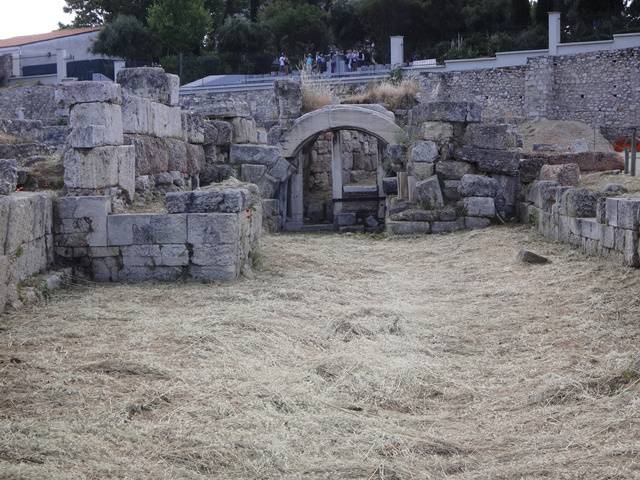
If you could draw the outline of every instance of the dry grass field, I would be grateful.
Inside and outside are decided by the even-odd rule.
[[[496,479],[640,479],[640,273],[597,259],[589,259],[563,246],[545,243],[524,226],[410,239],[386,239],[366,236],[308,235],[269,236],[265,239],[264,266],[254,277],[229,285],[182,284],[77,286],[55,293],[47,304],[0,317],[0,478],[5,479]],[[552,264],[528,267],[513,260],[521,246],[550,257]]]

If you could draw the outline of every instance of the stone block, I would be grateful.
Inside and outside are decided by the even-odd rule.
[[[251,110],[247,102],[231,97],[216,99],[216,101],[209,101],[203,104],[195,104],[191,106],[191,110],[201,114],[206,118],[221,119],[229,119],[237,117],[248,118],[252,118]]]
[[[477,217],[465,217],[464,221],[465,223],[465,228],[470,229],[482,229],[487,228],[491,225],[491,221],[487,218]]]
[[[150,225],[151,223],[151,218],[155,214],[120,214],[116,215],[109,215],[107,218],[107,228],[108,246],[125,246],[137,244],[145,244],[152,243],[152,238]]]
[[[0,196],[0,255],[5,255],[5,246],[9,225],[10,207],[12,202],[11,197],[7,196]]]
[[[14,159],[0,159],[0,196],[5,195],[9,195],[16,190],[18,179],[18,174],[17,161]]]
[[[454,135],[454,129],[452,123],[440,122],[424,122],[421,126],[421,137],[425,140],[433,141],[439,144],[445,144],[450,142]]]
[[[463,141],[465,145],[471,146],[483,149],[504,150],[515,149],[522,146],[522,139],[514,126],[506,124],[486,124],[471,124],[466,129]]]
[[[174,282],[183,278],[184,274],[183,267],[153,266],[133,266],[122,268],[118,273],[118,281],[133,282],[157,281],[164,282]]]
[[[625,265],[632,267],[636,267],[640,266],[640,259],[638,250],[639,244],[638,237],[639,239],[638,231],[635,231],[624,229],[624,248],[623,252]]]
[[[250,118],[244,118],[238,117],[231,120],[231,124],[233,128],[233,143],[240,144],[254,144],[258,143],[256,125],[255,121]]]
[[[233,128],[231,124],[227,122],[219,120],[206,120],[204,124],[204,145],[226,146],[231,144],[233,136]]]
[[[174,75],[166,74],[162,68],[152,67],[142,67],[140,68],[129,68],[121,69],[118,73],[116,82],[121,85],[124,92],[135,95],[169,106],[174,106],[178,105],[179,99],[179,78]]]
[[[80,190],[88,192],[103,193],[105,188],[119,186],[121,178],[124,179],[131,171],[135,162],[135,149],[131,146],[108,146],[85,150],[67,150],[63,159],[65,188],[72,190]],[[126,185],[127,189],[134,190],[135,176],[131,176],[130,182]]]
[[[268,173],[279,182],[283,182],[288,179],[294,170],[292,165],[284,158],[280,157],[276,162],[270,169]]]
[[[192,265],[205,266],[230,267],[235,267],[238,262],[238,246],[233,244],[226,244],[222,245],[218,244],[200,244],[194,246],[191,261]]]
[[[61,108],[68,108],[78,104],[99,102],[104,103],[120,104],[122,101],[122,91],[120,85],[112,82],[88,81],[76,81],[74,82],[66,82],[60,85],[55,91],[54,98],[57,105]]]
[[[490,197],[466,197],[463,202],[465,210],[468,216],[473,217],[484,217],[493,218],[496,212],[494,199]]]
[[[453,161],[444,161],[436,163],[435,170],[439,177],[444,180],[460,180],[464,175],[473,173],[475,169],[473,165],[467,162]]]
[[[340,227],[345,226],[350,226],[356,224],[356,214],[352,212],[342,212],[344,213],[339,213],[334,216],[334,220],[336,225]]]
[[[212,282],[219,281],[231,281],[237,279],[239,275],[238,267],[234,265],[230,266],[208,266],[190,265],[188,271],[190,277],[195,280]]]
[[[387,233],[394,235],[403,235],[426,234],[431,233],[431,225],[429,222],[413,221],[397,221],[389,220],[385,225]]]
[[[398,189],[397,178],[398,177],[384,177],[383,180],[383,192],[387,195],[397,194]]]
[[[158,244],[185,244],[187,241],[187,217],[185,214],[163,215],[162,214],[152,216],[150,222],[150,227],[152,242]]]
[[[85,196],[81,197],[59,197],[55,203],[55,214],[58,219],[74,219],[86,217],[97,218],[105,217],[111,213],[111,199],[106,196]]]
[[[205,159],[204,148],[200,145],[187,143],[185,144],[187,156],[186,159],[187,167],[185,173],[192,175],[196,175],[200,172],[204,165],[206,160]]]
[[[182,123],[183,137],[184,141],[194,144],[204,144],[205,138],[205,131],[204,120],[202,116],[198,114],[189,112],[182,112]]]
[[[493,178],[481,175],[464,174],[461,179],[458,188],[458,193],[463,197],[494,197],[498,194],[499,188],[499,183]]]
[[[446,200],[455,201],[460,200],[461,196],[459,192],[460,180],[444,180],[443,185],[443,190],[442,188],[443,195]]]
[[[542,165],[538,179],[543,180],[555,181],[564,186],[576,186],[579,184],[580,176],[580,170],[578,164],[564,164],[560,165]]]
[[[8,275],[9,277],[9,283],[17,283],[35,274],[43,273],[49,265],[45,237],[40,238],[21,244],[20,249],[14,252],[10,257],[10,263]]]
[[[151,103],[152,123],[152,130],[154,136],[161,137],[182,138],[182,119],[180,107],[171,107],[161,104]]]
[[[517,152],[476,148],[476,147],[465,146],[454,151],[454,157],[458,160],[474,164],[480,172],[500,174],[515,176],[519,174],[520,160],[520,154]]]
[[[602,236],[602,231],[600,223],[594,219],[590,218],[578,218],[578,223],[580,230],[580,235],[586,238],[600,241]]]
[[[417,182],[415,188],[417,201],[426,209],[433,209],[438,208],[444,205],[444,202],[439,182],[437,176],[434,176],[427,179]]]
[[[560,186],[557,182],[547,181],[540,181],[532,184],[527,193],[527,201],[534,204],[538,208],[546,211],[550,211],[552,205],[556,204],[556,193]]]
[[[436,234],[441,233],[448,233],[465,229],[465,221],[463,217],[459,219],[454,221],[447,221],[433,222],[431,228],[432,233]]]
[[[385,150],[384,157],[384,163],[391,165],[395,172],[403,170],[407,163],[408,157],[408,150],[406,146],[401,144],[388,144]]]
[[[570,188],[563,193],[558,208],[561,213],[573,217],[596,217],[596,211],[599,194],[591,191],[585,188]]]
[[[609,225],[626,229],[637,231],[640,224],[640,198],[606,198],[606,218]]]
[[[241,167],[241,180],[245,182],[253,183],[257,184],[266,173],[267,171],[267,167],[263,165],[259,165],[243,164]]]
[[[481,121],[481,108],[479,105],[467,102],[431,102],[417,105],[409,111],[409,125],[420,125],[427,121],[432,122],[476,123]]]
[[[414,163],[410,164],[409,168],[409,172],[410,176],[415,177],[416,181],[424,180],[434,175],[435,168],[433,163],[419,162],[421,163]]]
[[[417,222],[431,222],[440,220],[440,216],[438,210],[410,209],[389,215],[392,221]]]
[[[539,174],[543,165],[547,164],[547,160],[543,157],[531,157],[527,158],[521,158],[519,162],[519,170],[520,178],[523,183],[529,183],[533,182],[538,179]]]
[[[188,242],[194,245],[209,244],[232,244],[238,241],[239,235],[239,219],[237,214],[215,213],[189,213],[187,223],[187,238]]]
[[[9,261],[8,256],[0,255],[0,314],[4,311],[8,298],[8,279]]]
[[[439,155],[439,151],[438,147],[436,143],[432,141],[417,141],[411,146],[409,158],[410,162],[416,163],[421,162],[426,162],[433,163],[438,159]]]
[[[237,165],[248,164],[263,165],[270,169],[275,166],[278,161],[282,158],[281,152],[279,148],[274,146],[240,144],[232,144],[230,151],[230,163]]]
[[[6,221],[7,228],[4,246],[5,255],[14,255],[26,245],[41,239],[52,232],[52,200],[46,193],[26,192],[17,192],[8,197],[8,213]]]
[[[74,148],[91,148],[110,145],[122,145],[124,141],[123,132],[123,123],[122,110],[120,105],[104,103],[82,103],[72,107],[70,114],[70,124],[72,129],[68,137],[69,144]]]

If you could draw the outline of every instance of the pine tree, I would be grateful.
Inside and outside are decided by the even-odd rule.
[[[520,28],[528,26],[531,22],[531,6],[528,0],[511,0],[511,21],[514,28]]]

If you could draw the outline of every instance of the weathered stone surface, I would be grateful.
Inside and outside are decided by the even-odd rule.
[[[444,180],[460,180],[463,176],[474,172],[474,168],[472,164],[466,162],[454,161],[445,161],[436,163],[436,168],[435,170],[439,177]]]
[[[237,246],[232,244],[226,244],[222,245],[218,244],[200,244],[193,247],[193,256],[191,261],[193,265],[204,266],[231,267],[235,267],[237,263]]]
[[[274,82],[275,95],[279,118],[282,121],[292,120],[297,118],[301,115],[302,109],[302,93],[301,82],[289,79],[279,79]]]
[[[449,142],[454,137],[454,129],[452,123],[440,122],[424,122],[421,126],[421,136],[423,140],[433,141],[439,144],[444,144]]]
[[[387,195],[389,195],[396,194],[398,189],[397,177],[384,177],[383,180],[383,192]]]
[[[197,113],[187,112],[182,112],[182,121],[183,139],[187,142],[195,144],[203,144],[205,140],[205,126],[203,117]]]
[[[409,111],[409,125],[420,125],[426,122],[448,122],[473,123],[481,121],[481,109],[479,105],[466,102],[434,102],[417,105]]]
[[[267,172],[267,167],[264,165],[259,165],[243,164],[241,167],[241,181],[257,184]]]
[[[239,229],[238,214],[214,213],[190,213],[188,216],[188,242],[194,245],[211,244],[233,244],[238,241]]]
[[[480,172],[510,175],[514,176],[519,173],[520,159],[520,154],[516,152],[497,150],[482,149],[466,146],[456,150],[454,155],[456,159],[474,164]]]
[[[123,128],[125,133],[136,134],[151,135],[159,137],[169,137],[182,139],[182,119],[180,107],[172,107],[153,102],[147,99],[133,95],[125,94],[122,107],[123,121]]]
[[[111,213],[111,201],[109,197],[105,196],[97,196],[95,197],[86,196],[82,197],[61,197],[56,200],[55,205],[55,214],[58,219],[73,219],[87,217],[99,218],[104,217]]]
[[[418,162],[434,162],[438,159],[439,155],[439,151],[438,147],[436,143],[432,141],[417,141],[411,146],[410,153],[410,161],[415,163]]]
[[[495,197],[499,190],[499,183],[493,178],[480,175],[465,174],[461,179],[458,188],[458,193],[463,197]]]
[[[233,135],[233,128],[231,124],[227,122],[219,120],[206,120],[204,123],[204,145],[210,145],[223,146],[228,145],[231,143]]]
[[[85,103],[72,106],[70,114],[70,124],[72,128],[68,138],[69,144],[75,148],[92,148],[100,146],[113,145],[119,145],[123,144],[123,135],[122,110],[120,105],[104,103]]]
[[[392,221],[387,221],[385,226],[388,234],[395,235],[404,235],[423,234],[427,234],[431,232],[431,225],[429,222],[413,221]]]
[[[443,195],[446,200],[451,200],[455,201],[461,198],[459,191],[460,180],[444,180],[443,185]]]
[[[606,198],[606,217],[608,225],[622,228],[630,230],[638,230],[640,223],[640,199],[636,198]]]
[[[234,265],[224,266],[207,266],[191,265],[189,268],[189,275],[193,280],[208,281],[230,281],[235,279],[239,276],[238,266]]]
[[[464,221],[465,223],[465,228],[470,229],[482,229],[487,228],[491,225],[491,221],[487,218],[477,217],[465,217]]]
[[[4,243],[4,255],[14,255],[23,246],[34,242],[52,233],[52,204],[51,199],[46,193],[30,192],[17,192],[7,197],[3,197],[7,203],[3,210],[8,209],[6,220],[6,235]]]
[[[88,81],[76,81],[74,82],[65,82],[58,87],[55,92],[55,101],[59,108],[69,108],[77,104],[100,102],[118,104],[122,103],[122,91],[120,85],[112,82]]]
[[[124,92],[138,96],[169,106],[174,106],[178,105],[179,97],[179,79],[176,75],[166,74],[162,68],[152,67],[142,67],[140,68],[126,68],[119,71],[117,77],[117,83],[121,85]]]
[[[190,175],[194,175],[200,172],[206,161],[205,157],[204,148],[200,145],[187,143],[185,144],[187,156],[186,158],[187,162],[187,167],[184,173],[188,173]]]
[[[506,124],[472,124],[468,126],[465,133],[463,142],[466,145],[484,149],[503,150],[508,150],[522,147],[522,139],[514,126]]]
[[[545,211],[550,211],[552,205],[556,203],[556,196],[557,192],[561,187],[557,182],[549,181],[538,181],[531,185],[527,193],[527,201],[534,204],[538,208]]]
[[[131,193],[135,191],[135,177],[132,171],[135,164],[135,150],[130,146],[109,146],[96,148],[89,150],[68,150],[65,154],[63,161],[64,165],[64,180],[66,189],[79,190],[88,192],[103,193],[105,188],[120,186]],[[121,185],[120,181],[127,182]]]
[[[343,212],[335,215],[334,220],[338,227],[356,225],[356,214],[352,212]]]
[[[561,165],[543,165],[540,170],[539,179],[542,180],[557,181],[560,185],[569,186],[574,186],[578,185],[580,178],[580,170],[578,164],[563,164]]]
[[[447,221],[433,222],[431,226],[431,230],[433,234],[444,233],[448,233],[465,229],[465,221],[463,217],[459,219],[454,221]]]
[[[215,212],[230,213],[236,213],[241,212],[248,208],[252,205],[251,194],[246,188],[235,188],[213,187],[206,190],[201,190],[189,192],[174,192],[166,194],[166,199],[167,209],[169,213],[211,213]]]
[[[620,184],[614,183],[609,183],[601,187],[600,192],[607,196],[611,196],[620,195],[627,193],[628,191],[626,187]]]
[[[233,143],[240,144],[254,144],[258,143],[257,138],[257,131],[255,121],[252,119],[237,117],[231,120],[231,124],[233,128]]]
[[[405,145],[397,144],[389,144],[386,148],[384,154],[384,163],[390,165],[394,172],[403,171],[406,167],[408,159],[408,150]]]
[[[216,98],[215,101],[210,101],[203,104],[197,104],[191,105],[190,109],[201,114],[206,118],[213,119],[230,119],[235,117],[252,118],[251,110],[248,103],[242,100],[235,98]]]
[[[16,190],[18,179],[18,171],[16,159],[0,159],[0,195],[8,195]]]
[[[532,157],[530,158],[524,158],[520,159],[519,166],[519,170],[520,178],[523,183],[530,183],[538,179],[539,174],[541,169],[543,165],[547,164],[547,159],[540,157]]]
[[[550,260],[544,257],[524,249],[519,252],[517,256],[517,260],[522,263],[533,264],[543,264],[550,263]]]
[[[467,216],[474,217],[483,217],[494,218],[496,211],[494,201],[494,199],[490,197],[465,197],[463,203]]]
[[[419,162],[421,163],[414,163],[410,164],[409,169],[409,175],[415,177],[417,181],[423,180],[433,176],[435,172],[435,168],[433,163]]]
[[[444,205],[444,202],[439,182],[436,175],[425,180],[420,181],[416,183],[416,199],[426,210],[439,208]]]
[[[237,145],[235,144],[231,146],[230,153],[230,162],[237,165],[246,164],[266,165],[269,168],[274,166],[282,156],[279,148],[274,146],[258,145]]]
[[[7,87],[9,83],[9,79],[13,73],[13,59],[12,54],[9,53],[0,55],[0,87]],[[1,292],[0,293],[0,311],[1,313],[4,307],[4,302],[2,301]],[[1,284],[0,288],[2,288]]]
[[[598,200],[599,195],[585,188],[571,188],[563,193],[558,207],[561,214],[567,215],[573,217],[595,217]]]
[[[401,212],[390,215],[390,219],[394,221],[424,222],[431,222],[438,221],[440,218],[439,212],[435,210],[412,209],[408,209]]]

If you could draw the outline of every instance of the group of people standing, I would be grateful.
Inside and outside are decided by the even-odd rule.
[[[337,50],[332,50],[329,54],[324,54],[317,51],[314,56],[311,52],[304,55],[302,68],[309,73],[319,73],[346,71],[357,71],[359,67],[376,63],[373,54],[373,43],[362,49],[355,49],[343,51]],[[289,60],[285,52],[282,52],[278,59],[279,73],[287,76],[291,71]],[[344,69],[339,68],[339,62],[344,62]]]

